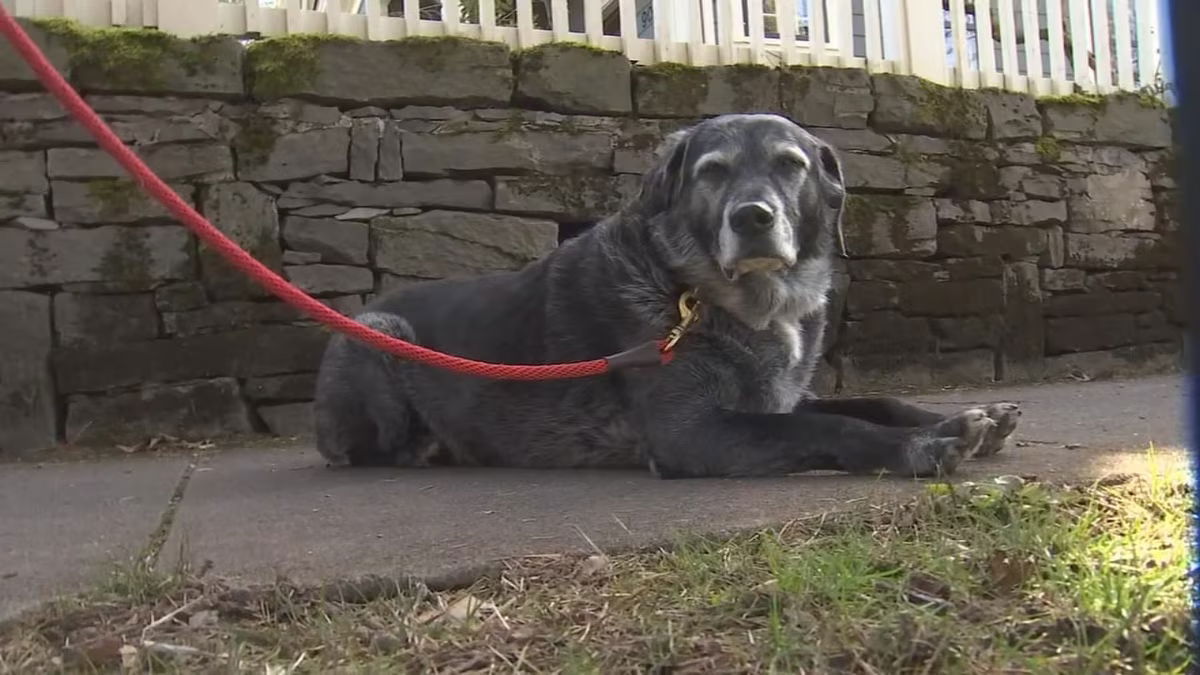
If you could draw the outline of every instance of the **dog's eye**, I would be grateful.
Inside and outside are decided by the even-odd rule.
[[[809,162],[805,158],[793,153],[783,153],[776,158],[776,164],[781,169],[792,172],[797,172],[807,170],[809,166]]]
[[[728,176],[729,170],[729,166],[723,162],[709,161],[701,164],[697,167],[696,171],[698,175],[704,178],[712,180],[719,180]]]

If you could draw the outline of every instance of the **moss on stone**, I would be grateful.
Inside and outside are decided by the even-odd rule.
[[[135,201],[141,198],[138,187],[132,181],[115,178],[92,180],[88,185],[88,193],[92,200],[99,204],[101,216],[108,218],[121,216],[129,213]]]
[[[973,93],[965,89],[942,86],[923,79],[918,80],[922,93],[921,99],[917,104],[919,113],[928,122],[948,130],[957,135],[964,135],[967,129],[979,121],[971,118],[978,109],[971,105]]]
[[[894,147],[893,156],[899,161],[907,167],[910,167],[921,161],[924,157],[922,154],[914,150],[905,142],[901,141],[896,143]]]
[[[129,28],[89,28],[67,19],[44,19],[35,21],[36,25],[47,33],[61,40],[69,55],[69,63],[72,70],[81,71],[104,81],[114,87],[151,88],[164,86],[166,82],[166,67],[174,62],[189,76],[212,71],[219,55],[215,52],[227,39],[220,36],[202,36],[186,40],[156,30]]]
[[[242,124],[232,143],[236,158],[240,168],[252,168],[262,166],[269,158],[279,137],[279,133],[276,129],[274,121],[266,117],[254,115],[247,118]]]
[[[1160,91],[1153,87],[1145,87],[1135,92],[1120,91],[1106,96],[1097,94],[1076,92],[1068,95],[1039,97],[1037,103],[1049,105],[1070,106],[1096,108],[1103,108],[1113,101],[1127,100],[1132,101],[1145,108],[1157,110],[1164,110],[1168,107]]]
[[[395,41],[390,41],[385,44],[410,50],[406,52],[406,56],[413,57],[413,67],[431,70],[437,70],[443,67],[445,60],[464,47],[477,46],[494,46],[508,51],[508,46],[500,42],[481,40],[457,36],[414,36]],[[412,52],[420,49],[420,53]]]
[[[1056,138],[1048,136],[1042,136],[1035,143],[1035,150],[1044,162],[1051,163],[1057,162],[1061,157],[1062,150]]]
[[[279,98],[302,90],[314,84],[319,74],[319,49],[323,44],[338,43],[357,43],[362,41],[355,38],[339,35],[297,34],[261,40],[251,43],[247,49],[247,66],[250,87],[257,96],[268,99]]]
[[[843,217],[845,224],[852,227],[868,225],[874,222],[878,212],[874,204],[868,199],[856,194],[847,194],[843,210]]]
[[[660,83],[652,86],[654,94],[665,99],[665,106],[659,104],[655,107],[665,107],[675,111],[694,113],[698,111],[707,94],[709,83],[709,73],[703,68],[668,62],[664,62],[641,68],[642,72],[650,81]]]
[[[591,211],[609,212],[614,210],[620,206],[621,198],[612,181],[604,177],[579,175],[573,176],[555,176],[529,175],[509,184],[515,194],[526,197],[536,197],[549,196],[550,200],[575,217],[584,215]]]
[[[701,67],[672,62],[662,62],[643,67],[644,72],[667,77],[676,76],[682,76],[690,74],[697,75],[702,75],[704,69]]]
[[[995,160],[984,152],[984,146],[977,142],[959,142],[954,144],[954,150],[950,165],[949,180],[950,196],[966,199],[988,199],[1000,197],[1006,192],[1001,183],[1000,170]]]
[[[569,50],[574,50],[601,55],[621,55],[619,51],[611,50],[585,43],[570,41],[553,41],[531,47],[518,50],[514,52],[515,56],[527,61],[531,58],[539,58],[545,54]]]
[[[134,286],[148,285],[154,281],[150,266],[151,252],[147,244],[146,233],[138,228],[126,227],[121,230],[113,244],[102,256],[97,270],[104,281],[122,282]]]
[[[1073,93],[1068,95],[1054,96],[1047,96],[1038,98],[1036,102],[1051,105],[1098,107],[1103,106],[1107,101],[1106,97],[1097,94]]]

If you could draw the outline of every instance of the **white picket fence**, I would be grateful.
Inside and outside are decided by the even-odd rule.
[[[219,33],[251,37],[309,33],[336,33],[372,40],[451,35],[502,41],[518,49],[554,41],[575,41],[622,52],[637,63],[676,62],[698,66],[737,63],[820,65],[866,68],[871,71],[918,75],[938,83],[969,88],[997,87],[1039,95],[1143,90],[1161,83],[1158,0],[0,0],[20,17],[69,17],[87,25],[154,27],[184,36]]]

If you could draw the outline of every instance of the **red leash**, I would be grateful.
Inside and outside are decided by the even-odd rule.
[[[143,161],[121,141],[53,66],[10,13],[0,4],[0,30],[49,91],[60,103],[133,178],[136,182],[204,242],[216,250],[231,264],[285,302],[325,325],[352,338],[401,358],[464,374],[493,379],[514,380],[551,380],[579,378],[603,374],[622,367],[658,365],[669,361],[673,355],[667,341],[649,342],[623,353],[589,361],[543,365],[517,365],[482,362],[446,354],[403,341],[369,328],[331,309],[303,292],[245,252],[185,202],[145,165]]]

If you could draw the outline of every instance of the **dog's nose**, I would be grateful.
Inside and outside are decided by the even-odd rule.
[[[775,219],[774,211],[766,204],[759,202],[752,202],[738,205],[730,215],[732,229],[739,234],[760,234],[770,229],[774,223]]]

